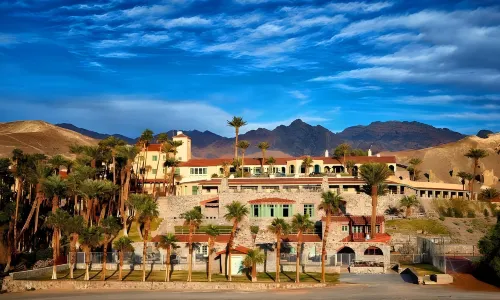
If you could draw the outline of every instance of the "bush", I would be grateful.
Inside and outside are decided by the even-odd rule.
[[[211,175],[211,178],[218,178],[219,176],[215,173]]]
[[[36,254],[36,261],[42,260],[53,259],[52,248],[48,248],[46,249],[42,249],[37,251]]]
[[[467,215],[468,218],[475,218],[476,216],[476,214],[474,210],[468,210]]]
[[[485,208],[483,212],[483,213],[485,217],[489,217],[489,212],[487,208]]]
[[[473,230],[469,228],[470,229],[465,230],[468,231],[466,232],[473,233]]]
[[[444,216],[441,216],[440,215],[439,220],[444,221],[445,219],[445,217]]]
[[[454,211],[452,207],[448,207],[446,211],[446,216],[449,217],[453,217],[455,216]]]

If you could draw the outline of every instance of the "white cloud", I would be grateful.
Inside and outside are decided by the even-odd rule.
[[[377,86],[371,86],[373,85],[365,86],[354,86],[340,83],[338,84],[333,85],[333,87],[344,90],[353,92],[370,91],[374,91],[381,90],[381,88]]]
[[[500,113],[483,113],[469,112],[465,112],[463,113],[452,113],[429,115],[424,115],[420,116],[422,119],[433,120],[454,119],[452,120],[468,120],[485,121],[489,121],[493,120],[498,119],[500,118]]]
[[[312,101],[306,93],[302,91],[297,90],[293,90],[288,92],[291,96],[299,100],[298,104],[300,105],[304,105],[311,102]]]
[[[16,37],[16,36],[8,34],[4,34],[0,33],[0,46],[7,46],[20,43],[20,42]]]
[[[124,34],[121,38],[114,39],[102,40],[93,44],[93,47],[98,49],[111,48],[116,48],[136,46],[146,47],[164,43],[170,41],[171,39],[169,35],[164,33],[157,32],[155,33],[142,34],[136,33]]]
[[[335,11],[341,12],[356,13],[370,13],[379,11],[389,7],[393,6],[393,3],[389,2],[346,2],[344,3],[332,3],[326,6],[327,8]]]
[[[158,16],[163,15],[172,11],[171,7],[167,5],[153,5],[151,6],[136,6],[130,9],[125,10],[124,9],[123,14],[128,17],[135,18],[145,16]]]
[[[126,52],[111,52],[107,53],[99,54],[99,56],[109,58],[127,58],[136,57],[137,55],[137,54]]]
[[[431,96],[406,96],[395,100],[396,102],[413,105],[443,104],[448,104],[452,102],[465,101],[473,102],[474,101],[486,101],[484,100],[496,101],[500,100],[500,95],[435,95]]]
[[[195,16],[191,17],[182,17],[174,19],[166,20],[159,20],[155,23],[166,28],[183,27],[201,27],[210,26],[213,22],[209,19],[203,18],[199,16]]]

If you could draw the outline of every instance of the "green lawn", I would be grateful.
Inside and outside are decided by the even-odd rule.
[[[136,270],[132,271],[128,270],[124,270],[123,273],[124,281],[142,281],[142,270]],[[308,283],[315,283],[320,282],[321,274],[319,273],[301,273],[300,278],[301,282]],[[164,281],[165,277],[165,271],[146,271],[147,281]],[[269,273],[258,273],[258,282],[274,282],[275,273],[273,271]],[[187,275],[187,271],[174,271],[172,274],[171,281],[186,281]],[[280,278],[281,282],[294,282],[295,278],[295,272],[282,272]],[[207,274],[204,272],[193,272],[192,277],[193,281],[200,282],[207,282]],[[108,270],[106,274],[106,279],[115,281],[118,280],[118,271],[114,271]],[[251,282],[250,277],[245,275],[241,276],[233,276],[232,278],[233,282]],[[326,274],[326,279],[328,283],[337,283],[339,275],[337,274]],[[220,274],[212,274],[212,281],[217,282],[225,282],[227,281],[225,276]],[[101,280],[101,271],[91,271],[90,276],[91,280],[96,281]],[[84,270],[75,270],[74,274],[75,280],[83,280],[84,276]],[[69,270],[58,272],[58,279],[67,280],[69,276]],[[32,279],[34,280],[51,280],[51,274],[48,274],[42,277]]]
[[[427,232],[429,234],[448,234],[450,233],[447,227],[442,224],[440,220],[426,219],[401,219],[399,220],[389,220],[385,222],[385,226],[386,232],[390,234],[393,233],[414,234],[419,230]]]
[[[401,265],[401,268],[404,269],[410,267],[414,269],[417,273],[418,276],[422,276],[434,274],[442,274],[442,272],[431,264],[413,264],[411,265]]]
[[[139,236],[137,229],[136,223],[134,220],[131,225],[128,233],[128,237],[134,242],[140,242],[142,241]],[[151,222],[151,228],[149,232],[150,234],[149,239],[150,241],[153,237],[152,235],[151,237],[151,232],[158,229],[159,226],[163,220],[163,218],[157,218]],[[120,232],[117,237],[118,238],[122,237],[123,235],[123,231],[120,231]]]

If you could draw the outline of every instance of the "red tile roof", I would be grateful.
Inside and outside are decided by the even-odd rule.
[[[330,221],[337,222],[351,222],[355,225],[370,225],[371,223],[371,216],[332,216]],[[384,222],[385,221],[385,217],[380,215],[376,217],[376,224],[380,224]],[[322,221],[326,221],[326,217],[322,217]]]
[[[239,245],[232,249],[231,253],[235,253],[235,252],[243,254],[247,254],[248,253],[250,249],[246,247]],[[215,254],[218,255],[226,253],[226,249],[223,250],[218,252]]]
[[[367,241],[364,238],[359,240],[353,240],[353,239],[352,235],[349,235],[342,239],[341,242],[372,242],[389,243],[391,239],[391,237],[389,234],[385,233],[378,233],[374,236],[376,237],[371,237],[371,239]],[[338,251],[344,247],[341,247]]]
[[[270,203],[289,204],[297,203],[295,202],[297,201],[287,199],[279,198],[260,198],[262,199],[257,199],[248,201],[249,204],[253,204]]]
[[[302,238],[303,242],[321,242],[321,238],[319,235],[315,234],[303,234]],[[298,240],[298,235],[294,234],[296,235],[289,234],[289,235],[283,237],[282,240],[286,242],[297,242]]]
[[[208,242],[209,235],[202,233],[198,234],[193,234],[193,242],[195,243],[199,243]],[[218,243],[227,243],[229,240],[229,234],[221,234],[215,238],[215,242]],[[179,243],[187,243],[189,240],[189,235],[187,234],[177,234],[175,235]],[[161,235],[156,235],[152,240],[152,242],[160,242],[161,238]]]
[[[219,197],[214,197],[209,199],[201,201],[200,200],[200,205],[202,205],[202,206],[206,204],[214,201],[218,201],[219,199]]]

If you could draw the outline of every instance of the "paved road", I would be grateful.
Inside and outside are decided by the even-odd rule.
[[[128,291],[40,291],[1,295],[0,299],[67,300],[94,300],[98,299],[115,300],[144,300],[149,299],[168,300],[172,299],[193,300],[207,300],[211,299],[222,300],[228,299],[237,300],[265,300],[269,299],[286,300],[305,299],[309,300],[324,299],[358,299],[362,300],[387,299],[479,299],[483,300],[493,299],[500,300],[500,292],[483,292],[459,290],[449,286],[421,286],[405,282],[404,278],[397,274],[383,275],[372,275],[342,274],[341,279],[341,284],[335,287],[319,289],[289,290],[279,290],[259,292],[220,291],[216,292],[164,291],[142,291],[138,290]]]

